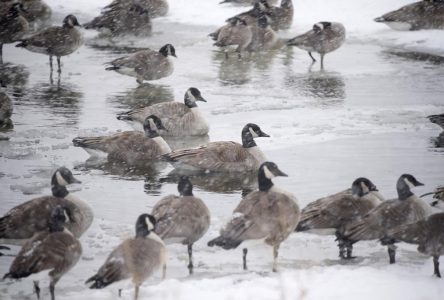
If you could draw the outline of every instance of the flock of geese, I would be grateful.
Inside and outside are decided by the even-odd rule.
[[[233,213],[232,218],[220,232],[219,236],[209,241],[208,246],[217,246],[227,249],[235,248],[248,240],[260,239],[273,248],[272,271],[278,271],[277,259],[280,245],[291,233],[316,229],[333,228],[338,241],[339,255],[342,259],[353,259],[353,244],[362,240],[379,240],[388,247],[389,263],[395,263],[396,243],[402,241],[419,245],[418,250],[433,257],[435,275],[440,277],[439,256],[444,254],[444,213],[436,213],[430,205],[412,192],[412,188],[423,184],[410,174],[402,174],[396,183],[398,198],[386,201],[373,183],[368,178],[358,178],[351,184],[351,188],[312,202],[301,210],[294,195],[275,186],[271,180],[277,176],[287,176],[277,165],[267,159],[256,143],[256,137],[270,137],[257,124],[249,123],[241,129],[241,143],[228,141],[212,142],[193,148],[172,151],[163,136],[195,136],[209,134],[209,124],[198,109],[197,101],[207,102],[198,89],[191,86],[184,94],[184,103],[173,102],[157,104],[120,113],[117,118],[143,127],[143,131],[126,131],[109,136],[73,138],[73,145],[84,149],[92,155],[105,152],[109,161],[118,161],[130,165],[161,160],[170,162],[175,168],[191,171],[227,173],[257,173],[258,189],[244,196]],[[23,245],[4,278],[18,279],[49,269],[51,299],[55,299],[55,285],[78,261],[83,250],[78,239],[87,231],[94,219],[94,213],[89,204],[68,192],[67,185],[79,182],[68,168],[62,167],[55,171],[51,179],[52,196],[36,198],[15,207],[0,218],[0,238],[3,243],[18,243]],[[186,245],[189,257],[188,270],[193,275],[193,244],[207,232],[210,224],[210,212],[204,201],[193,195],[193,185],[188,176],[181,176],[178,183],[178,195],[170,195],[163,198],[155,205],[150,214],[142,214],[136,219],[135,236],[124,241],[112,251],[98,272],[85,281],[92,289],[102,288],[120,280],[132,278],[137,300],[140,285],[158,269],[166,270],[166,243],[180,243]],[[226,48],[233,46],[241,59],[243,52],[265,51],[286,45],[298,47],[306,51],[315,62],[312,52],[320,54],[322,67],[326,54],[339,48],[345,40],[345,27],[337,22],[318,22],[306,33],[288,40],[280,39],[275,31],[290,28],[293,18],[293,4],[291,0],[282,0],[279,6],[274,6],[277,1],[265,0],[254,1],[226,0],[222,2],[247,2],[254,5],[252,9],[228,19],[226,24],[210,34],[215,46]],[[51,71],[53,57],[57,58],[58,72],[62,72],[60,58],[75,52],[82,44],[82,37],[77,28],[80,24],[74,15],[65,16],[62,25],[45,28],[33,34],[28,34],[36,21],[44,23],[51,14],[51,9],[41,0],[1,1],[0,12],[0,44],[19,42],[16,46],[49,56]],[[88,29],[104,30],[112,35],[132,33],[137,36],[151,33],[151,19],[168,13],[168,3],[164,0],[114,0],[100,15],[83,26]],[[135,77],[138,83],[171,75],[174,69],[169,56],[176,57],[175,48],[170,44],[166,44],[157,51],[146,49],[111,61],[106,69],[125,75]],[[414,3],[375,19],[397,29],[408,30],[444,28],[444,1],[424,1]],[[10,123],[12,103],[5,93],[0,95],[0,126]],[[443,127],[444,114],[429,117],[431,121]],[[438,188],[434,193],[434,198],[443,200],[444,189]],[[247,247],[243,252],[243,268],[247,269]],[[38,297],[41,292],[37,282],[33,284]]]

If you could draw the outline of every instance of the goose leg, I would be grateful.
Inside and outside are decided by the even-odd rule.
[[[60,75],[61,72],[61,66],[60,57],[57,57],[58,70],[57,71]]]
[[[120,299],[122,294],[122,289],[118,289],[118,295]]]
[[[166,277],[166,267],[167,269],[166,263],[164,263],[162,269],[162,279],[164,280]]]
[[[325,69],[324,68],[324,54],[321,54],[321,70]]]
[[[51,75],[52,77],[53,67],[53,59],[51,55],[49,56],[50,70]]]
[[[55,300],[55,283],[53,282],[51,282],[49,287],[51,296],[51,300]]]
[[[439,269],[439,256],[433,256],[434,270],[434,275],[435,275],[439,278],[441,278],[440,270]]]
[[[4,44],[0,43],[0,64],[3,64],[3,58],[2,60],[3,50],[3,45]]]
[[[189,244],[188,246],[188,250],[189,262],[188,267],[189,271],[189,275],[192,275],[193,274],[193,270],[194,266],[193,267],[192,251],[192,244]]]
[[[40,292],[39,281],[33,281],[34,287],[34,292],[36,293],[37,297],[37,299],[40,299]]]
[[[273,247],[273,265],[272,270],[273,272],[277,272],[277,260],[279,249],[279,245],[277,245]]]
[[[139,285],[136,285],[135,288],[135,298],[133,299],[137,300],[138,299],[139,291]]]
[[[342,239],[338,239],[339,256],[341,259],[345,259],[346,258],[345,255],[346,248],[343,240]]]
[[[316,60],[313,56],[311,52],[308,52],[308,53],[311,58],[313,62],[316,62]]]
[[[243,270],[248,270],[247,265],[247,256],[248,250],[249,249],[245,248],[243,250]]]
[[[390,264],[394,264],[396,262],[395,258],[396,252],[396,248],[397,248],[394,244],[390,244],[389,246],[388,244],[388,248],[389,260]]]

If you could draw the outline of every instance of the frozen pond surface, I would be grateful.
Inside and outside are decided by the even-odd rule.
[[[227,60],[211,46],[212,42],[205,36],[226,18],[245,8],[216,5],[217,1],[187,1],[171,0],[171,13],[167,17],[154,20],[154,35],[148,39],[133,41],[126,39],[112,42],[97,37],[95,32],[85,32],[86,45],[70,56],[62,58],[63,71],[59,81],[56,73],[51,84],[47,57],[8,45],[4,47],[4,60],[9,63],[0,70],[10,73],[7,91],[14,101],[14,130],[0,134],[10,136],[10,141],[0,141],[0,216],[16,205],[37,196],[50,194],[49,179],[56,166],[68,166],[83,183],[74,187],[76,196],[88,201],[95,210],[95,222],[81,240],[84,249],[82,259],[57,285],[56,292],[62,299],[115,299],[118,285],[91,292],[82,283],[101,265],[111,249],[123,239],[132,235],[135,219],[141,213],[148,212],[161,197],[177,191],[171,167],[165,164],[143,172],[85,163],[89,156],[83,149],[72,147],[71,138],[80,135],[98,135],[132,129],[129,125],[116,119],[116,114],[134,107],[165,101],[182,101],[186,89],[192,86],[199,88],[208,102],[198,104],[211,126],[209,138],[188,142],[194,145],[208,141],[227,140],[240,141],[240,129],[248,122],[256,123],[272,137],[256,140],[270,161],[276,162],[289,177],[274,180],[276,184],[294,193],[301,207],[318,198],[345,189],[356,177],[369,177],[387,198],[396,197],[395,182],[401,173],[411,173],[427,185],[414,190],[418,195],[444,183],[444,152],[432,142],[441,130],[427,120],[426,115],[444,112],[444,76],[443,59],[433,55],[444,53],[443,31],[398,33],[371,22],[371,18],[410,1],[391,1],[303,1],[297,6],[294,27],[281,35],[289,37],[306,30],[314,23],[323,19],[343,21],[350,30],[349,39],[343,47],[326,57],[324,72],[317,63],[311,67],[308,55],[297,49],[286,49],[239,60],[233,56]],[[417,253],[414,246],[400,244],[398,264],[388,266],[386,249],[375,242],[356,243],[355,253],[360,258],[345,264],[338,259],[334,237],[309,234],[294,234],[282,245],[280,253],[280,274],[271,274],[271,250],[261,245],[249,249],[249,272],[241,271],[241,249],[227,251],[207,247],[206,242],[217,235],[219,228],[228,220],[244,189],[254,187],[255,178],[244,181],[194,178],[196,196],[203,198],[213,215],[210,230],[195,246],[195,276],[188,278],[186,247],[179,245],[169,246],[167,281],[160,282],[159,275],[144,284],[141,293],[142,299],[400,299],[440,299],[444,293],[444,282],[431,277],[432,260]],[[175,71],[172,76],[139,86],[134,79],[104,70],[104,63],[141,47],[157,48],[170,42],[176,47]],[[58,23],[68,12],[75,12],[81,23],[94,16],[107,1],[52,1],[54,22]],[[33,299],[31,279],[14,283],[6,281],[0,283],[0,299]],[[1,257],[0,274],[6,273],[13,257]],[[133,290],[127,282],[122,299],[131,299]],[[46,277],[41,283],[44,298],[49,298]],[[434,54],[431,56],[405,53],[413,50]],[[356,9],[365,15],[360,27]],[[175,148],[186,146],[182,141],[172,141]]]

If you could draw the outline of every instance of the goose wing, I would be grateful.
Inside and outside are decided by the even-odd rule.
[[[191,111],[185,104],[177,102],[170,102],[166,103],[161,103],[150,106],[135,109],[119,115],[125,119],[136,121],[143,123],[146,118],[151,115],[155,115],[161,119],[162,123],[168,130],[173,127],[175,123],[181,119],[182,117],[191,112]]]
[[[189,149],[185,149],[174,151],[164,156],[167,160],[174,162],[178,162],[195,167],[200,169],[216,171],[236,170],[245,169],[247,172],[249,166],[243,166],[248,160],[253,159],[252,155],[239,144],[234,142],[212,142],[197,148]]]
[[[45,270],[54,269],[56,273],[62,274],[70,269],[74,265],[76,264],[82,252],[81,244],[69,233],[63,232],[49,233],[44,232],[37,234],[24,245],[13,262],[11,266],[9,274],[14,278],[26,277],[32,274],[40,272]]]

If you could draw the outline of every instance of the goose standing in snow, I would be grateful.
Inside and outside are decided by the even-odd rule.
[[[202,237],[208,230],[210,223],[210,213],[205,203],[200,198],[193,196],[193,186],[187,176],[182,176],[179,181],[178,186],[178,190],[181,196],[170,195],[163,198],[152,208],[152,215],[156,218],[157,222],[155,231],[166,244],[171,243],[180,243],[187,245],[189,258],[189,262],[188,267],[190,276],[194,270],[192,248],[194,243]]]
[[[174,67],[168,56],[172,56],[177,57],[175,53],[175,48],[170,44],[166,44],[157,51],[149,49],[139,51],[127,56],[116,59],[108,63],[112,66],[105,69],[115,71],[120,74],[129,76],[136,77],[136,81],[140,84],[142,84],[144,80],[155,80],[169,76],[173,73]]]
[[[109,161],[118,161],[126,163],[130,165],[135,165],[156,159],[162,155],[171,152],[170,148],[163,138],[159,134],[159,130],[164,128],[160,119],[156,116],[150,115],[145,120],[143,125],[145,133],[137,131],[127,131],[114,134],[110,136],[88,137],[77,137],[72,140],[75,147],[81,147],[90,154],[94,156],[98,153],[106,153]]]
[[[379,193],[375,185],[367,178],[359,177],[352,184],[351,190],[346,190],[317,200],[308,204],[301,212],[301,219],[297,227],[296,231],[304,231],[314,229],[322,229],[333,228],[336,230],[335,234],[337,238],[339,250],[339,257],[344,258],[352,258],[353,242],[344,237],[344,231],[347,225],[361,218],[371,210],[381,203],[384,199]]]
[[[432,214],[432,207],[426,202],[411,192],[411,188],[424,185],[413,176],[409,174],[402,174],[398,180],[396,186],[398,195],[398,199],[384,201],[361,219],[351,224],[345,229],[344,236],[349,240],[354,242],[362,240],[370,240],[379,239],[383,245],[387,244],[390,264],[395,263],[396,248],[394,239],[388,234],[389,230],[406,224],[410,224],[426,218]]]
[[[145,107],[140,108],[123,113],[120,113],[116,119],[141,123],[150,115],[155,115],[160,118],[162,123],[166,130],[160,130],[159,133],[162,136],[187,136],[206,135],[209,131],[209,125],[201,113],[195,101],[201,101],[206,102],[197,88],[191,87],[186,91],[184,98],[184,103],[174,102],[160,103]]]
[[[14,3],[10,6],[8,6],[7,10],[2,12],[0,15],[0,64],[3,64],[2,52],[3,48],[3,44],[9,43],[13,43],[20,40],[29,30],[29,25],[27,19],[23,16],[24,10],[24,6],[20,3]]]
[[[380,17],[374,19],[375,22],[383,23],[390,27],[391,29],[403,31],[409,31],[425,29],[444,29],[444,1],[440,0],[424,0],[418,2],[412,3],[404,6],[394,11],[387,13]]]
[[[303,34],[289,40],[287,43],[288,46],[295,46],[299,48],[307,51],[314,63],[317,60],[312,56],[312,52],[320,53],[321,59],[321,69],[324,65],[323,63],[325,54],[329,53],[337,49],[344,43],[346,34],[345,27],[341,23],[333,22],[320,22],[313,25],[313,29]]]
[[[77,19],[74,15],[69,15],[64,18],[62,26],[54,26],[43,30],[31,36],[21,40],[21,43],[17,44],[16,47],[21,47],[33,52],[44,54],[49,56],[51,74],[53,69],[52,61],[54,55],[57,59],[58,69],[58,73],[61,73],[61,65],[60,61],[61,57],[71,54],[77,50],[83,43],[82,35],[80,31],[75,28],[76,26],[80,26]]]
[[[162,267],[163,271],[163,278],[165,278],[166,264],[166,255],[164,243],[154,231],[156,227],[156,221],[153,215],[143,214],[138,217],[136,224],[136,236],[125,240],[111,252],[105,262],[99,269],[97,273],[86,281],[87,284],[91,282],[90,289],[101,289],[115,282],[122,280],[131,278],[135,288],[135,299],[138,299],[140,285],[157,270]]]
[[[197,148],[176,150],[163,156],[164,159],[170,162],[176,167],[187,169],[195,170],[219,172],[250,172],[257,171],[262,163],[266,160],[264,155],[255,142],[253,138],[260,137],[269,137],[269,135],[263,132],[257,124],[249,123],[244,126],[241,133],[242,139],[242,145],[238,143],[225,141],[208,143]]]
[[[434,269],[434,275],[440,278],[441,274],[439,268],[439,257],[444,254],[444,213],[438,213],[432,215],[425,219],[412,224],[403,225],[389,231],[389,235],[393,237],[396,240],[414,244],[418,244],[418,251],[422,253],[433,257]]]
[[[72,233],[64,227],[67,213],[61,205],[56,205],[52,210],[47,224],[48,228],[44,231],[37,233],[29,240],[24,245],[12,263],[9,272],[3,276],[5,278],[20,279],[40,272],[49,270],[50,283],[49,287],[51,296],[51,300],[55,300],[55,286],[62,276],[67,273],[70,269],[76,265],[82,253],[82,248],[80,243]],[[38,299],[40,299],[40,288],[37,281],[34,281],[34,288]]]
[[[265,239],[265,243],[273,247],[273,263],[272,268],[273,272],[277,272],[277,258],[280,245],[295,229],[298,223],[300,216],[300,211],[295,196],[285,191],[275,187],[271,179],[277,176],[287,176],[273,162],[265,162],[260,167],[258,173],[258,178],[259,190],[250,193],[242,199],[234,211],[232,220],[220,231],[220,236],[208,242],[210,247],[215,245],[227,250],[236,248],[243,242],[249,240]],[[247,255],[246,247],[243,251],[243,269],[247,269],[246,255]]]
[[[59,167],[52,176],[51,182],[52,196],[44,196],[30,200],[13,208],[2,217],[0,219],[0,238],[3,243],[17,243],[21,244],[38,232],[47,230],[50,218],[53,209],[58,205],[62,206],[67,213],[67,218],[65,226],[76,238],[80,237],[90,226],[93,220],[93,212],[91,208],[87,203],[68,192],[66,186],[73,183],[81,183],[75,178],[70,170],[64,167]]]

